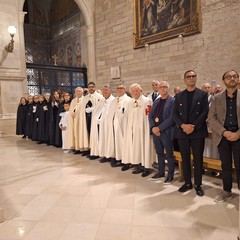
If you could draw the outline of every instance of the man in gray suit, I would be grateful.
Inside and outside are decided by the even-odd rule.
[[[217,94],[213,97],[209,112],[208,121],[212,130],[212,135],[213,141],[218,147],[221,163],[222,161],[222,168],[223,190],[215,199],[216,202],[223,202],[232,197],[231,191],[232,187],[232,158],[234,158],[234,163],[236,171],[238,187],[239,189],[239,173],[240,151],[240,90],[238,90],[239,74],[235,70],[231,70],[224,73],[222,77],[222,80],[226,87],[226,90]]]

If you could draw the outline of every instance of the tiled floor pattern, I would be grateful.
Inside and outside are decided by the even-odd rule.
[[[204,174],[204,187],[205,197],[197,197],[194,190],[181,195],[177,190],[181,184],[177,179],[178,175],[176,170],[176,181],[171,185],[163,185],[163,181],[153,182],[138,175],[133,175],[131,171],[121,172],[119,168],[111,168],[108,163],[100,164],[98,160],[91,161],[79,155],[63,154],[62,150],[49,146],[36,144],[35,142],[23,140],[18,137],[1,137],[0,142],[0,206],[4,211],[5,222],[0,224],[0,240],[17,240],[21,239],[28,240],[161,240],[165,239],[178,240],[224,240],[237,239],[238,233],[239,205],[238,190],[234,184],[234,198],[226,203],[218,204],[214,203],[213,199],[221,190],[221,179]]]

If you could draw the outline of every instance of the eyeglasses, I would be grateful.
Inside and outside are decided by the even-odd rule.
[[[115,89],[120,90],[125,89],[122,87],[118,87]]]
[[[195,78],[196,77],[196,73],[195,75],[188,75],[184,78],[188,79]]]
[[[224,78],[224,79],[231,80],[232,78],[237,79],[239,78],[239,75],[235,74],[233,75],[226,75]]]
[[[162,89],[167,89],[169,87],[167,86],[160,86],[157,88]]]

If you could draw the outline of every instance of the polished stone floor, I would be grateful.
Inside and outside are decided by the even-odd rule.
[[[207,175],[203,176],[205,196],[201,198],[196,196],[194,190],[181,195],[177,190],[181,184],[177,179],[178,174],[176,169],[176,181],[171,185],[163,185],[163,182],[152,182],[138,175],[133,175],[131,171],[121,172],[119,168],[111,168],[108,163],[100,164],[98,160],[91,161],[78,155],[68,154],[63,154],[61,149],[43,145],[38,145],[34,142],[23,140],[18,137],[1,137],[0,142],[0,206],[4,211],[5,222],[0,224],[0,240],[113,240],[160,240],[164,239],[179,240],[203,240],[224,240],[237,239],[238,234],[239,202],[236,185],[234,185],[234,198],[226,203],[218,204],[214,203],[213,199],[221,190],[221,179]]]

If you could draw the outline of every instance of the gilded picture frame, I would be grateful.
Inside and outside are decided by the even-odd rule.
[[[134,49],[146,46],[148,44],[160,41],[168,40],[168,39],[180,36],[184,36],[193,34],[201,32],[201,23],[200,4],[200,0],[134,0]]]

